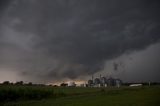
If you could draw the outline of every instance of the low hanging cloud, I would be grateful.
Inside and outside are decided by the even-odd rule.
[[[46,81],[66,78],[75,79],[81,76],[93,74],[101,70],[103,70],[105,62],[116,58],[124,54],[132,53],[134,51],[142,50],[146,48],[150,45],[159,42],[160,38],[160,25],[159,2],[155,0],[151,1],[147,0],[121,0],[123,1],[115,0],[73,0],[24,0],[17,0],[11,1],[1,2],[3,6],[1,11],[0,22],[0,68],[9,68],[14,71],[27,78],[30,78],[39,81]]]

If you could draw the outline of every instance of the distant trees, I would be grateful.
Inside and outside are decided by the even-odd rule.
[[[1,84],[5,85],[9,85],[11,83],[9,81],[5,81]]]
[[[0,85],[16,85],[23,86],[21,85],[34,86],[46,86],[43,84],[34,84],[31,82],[25,83],[22,81],[18,81],[14,83],[7,81],[3,81],[5,82],[0,83]]]
[[[15,85],[23,85],[23,81],[18,81],[20,82],[16,82]]]
[[[33,85],[32,82],[27,83],[29,84],[25,84],[31,86]]]
[[[53,87],[58,87],[58,85],[53,85]]]
[[[1,83],[1,85],[24,85],[23,81],[19,81],[15,83],[14,83],[7,81],[3,81],[5,82]]]
[[[60,85],[61,87],[65,87],[69,85],[66,83],[61,83]]]

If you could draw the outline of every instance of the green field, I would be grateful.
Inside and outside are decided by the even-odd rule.
[[[148,87],[146,86],[129,88],[131,87],[111,88],[77,88],[49,87],[43,86],[45,87],[37,86],[0,86],[0,97],[1,103],[0,101],[0,106],[51,106],[100,106],[160,106],[160,86],[152,86]]]

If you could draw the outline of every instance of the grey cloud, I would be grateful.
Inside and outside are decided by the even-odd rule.
[[[0,48],[2,52],[1,53],[0,59],[2,55],[4,59],[0,61],[3,64],[10,66],[8,63],[4,62],[8,59],[13,62],[18,64],[12,66],[18,70],[23,75],[29,76],[32,75],[36,77],[41,76],[42,80],[48,80],[66,78],[70,78],[74,79],[80,76],[85,75],[89,75],[97,72],[103,69],[105,61],[111,60],[116,58],[122,55],[122,54],[129,53],[147,48],[151,44],[159,42],[160,36],[160,24],[159,5],[158,7],[159,2],[155,0],[151,1],[147,0],[138,0],[134,1],[130,0],[121,0],[123,1],[115,0],[75,0],[73,1],[69,0],[63,1],[65,0],[22,0],[20,1],[16,0],[10,4],[11,8],[5,7],[8,9],[7,14],[3,15],[3,20],[0,31],[1,34],[0,37],[4,39],[0,40],[1,45]],[[7,56],[15,53],[14,58],[9,57]],[[6,36],[8,36],[7,40],[8,41],[4,41]],[[13,33],[8,33],[11,29]],[[8,55],[5,53],[9,51]],[[4,35],[7,33],[9,35]]]

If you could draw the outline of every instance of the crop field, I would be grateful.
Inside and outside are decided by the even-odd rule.
[[[132,87],[123,87],[117,88],[113,87],[103,88],[82,88],[78,87],[74,88],[70,87],[61,87],[41,86],[19,86],[9,85],[3,86],[1,84],[0,89],[0,106],[160,106],[160,86],[152,86]]]

